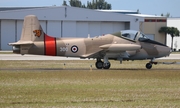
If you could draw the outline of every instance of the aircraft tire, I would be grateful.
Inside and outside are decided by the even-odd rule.
[[[97,61],[96,64],[95,64],[97,69],[102,69],[103,67],[103,62],[101,61]]]
[[[106,63],[106,65],[104,62],[103,67],[103,69],[109,69],[111,65],[110,63]]]
[[[146,66],[147,69],[151,69],[152,68],[152,64],[151,63],[147,63]]]

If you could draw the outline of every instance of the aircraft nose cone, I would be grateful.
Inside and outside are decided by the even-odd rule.
[[[160,57],[169,56],[171,52],[171,48],[167,46],[157,46],[157,51],[158,49],[159,55]]]

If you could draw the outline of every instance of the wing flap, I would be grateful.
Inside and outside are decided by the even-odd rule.
[[[103,45],[99,47],[104,50],[115,51],[130,51],[137,50],[141,48],[141,46],[136,44],[105,44],[107,45]]]

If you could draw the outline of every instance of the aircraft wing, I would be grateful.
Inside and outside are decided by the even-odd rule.
[[[111,51],[132,51],[137,50],[141,48],[141,46],[136,44],[108,44],[100,46],[101,49]]]
[[[118,55],[120,57],[124,58],[128,58],[130,54],[126,51],[135,51],[141,48],[141,46],[136,44],[108,44],[100,46],[99,47],[100,49],[102,49],[96,52],[91,53],[84,55],[82,55],[82,58],[89,58],[87,57],[91,58],[96,57],[94,58],[101,57],[101,55],[106,53],[107,51],[109,52],[113,52],[113,54]]]

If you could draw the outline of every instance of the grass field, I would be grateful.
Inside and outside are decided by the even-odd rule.
[[[127,61],[120,64],[116,61],[111,61],[112,66],[110,70],[96,70],[94,64],[94,60],[85,61],[81,60],[77,61],[0,61],[0,107],[20,108],[29,107],[33,107],[37,108],[41,107],[50,108],[62,107],[73,108],[88,108],[92,107],[99,108],[110,108],[129,107],[164,108],[176,108],[180,107],[180,65],[158,65],[154,66],[150,71],[145,68],[145,64],[149,61]],[[90,65],[92,65],[92,70],[90,70]]]

